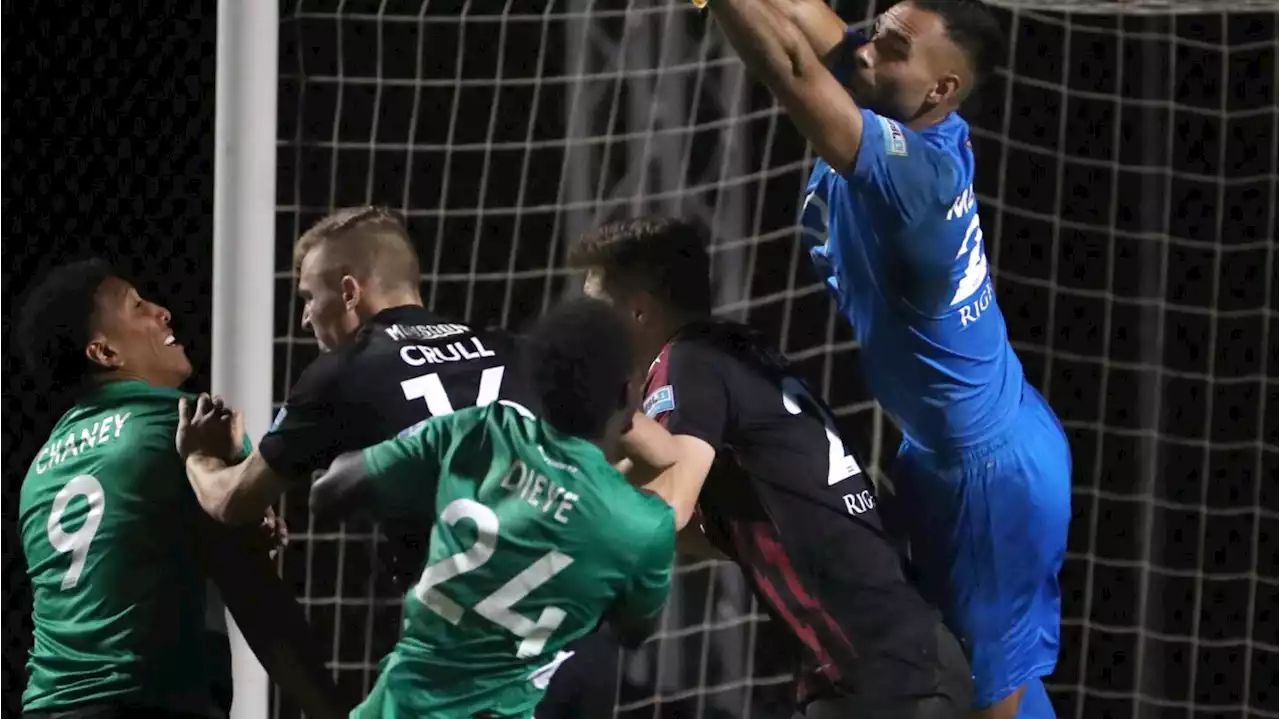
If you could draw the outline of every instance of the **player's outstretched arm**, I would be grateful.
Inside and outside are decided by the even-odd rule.
[[[307,716],[322,718],[347,716],[352,703],[341,695],[320,659],[324,655],[315,641],[300,606],[276,574],[275,569],[255,537],[249,536],[253,529],[226,527],[206,517],[198,529],[203,563],[209,576],[214,580],[225,603],[255,653],[275,682],[302,707]]]
[[[310,511],[319,519],[348,517],[366,508],[369,495],[369,475],[362,451],[344,453],[338,457],[324,474],[314,481],[309,497]]]
[[[633,567],[629,581],[604,618],[614,630],[621,645],[632,649],[638,647],[655,632],[660,622],[662,613],[670,592],[672,568],[674,561],[675,532],[672,515],[668,513],[645,536],[646,542]]]
[[[860,109],[823,63],[803,31],[783,13],[770,4],[777,0],[709,0],[709,8],[725,34],[751,73],[768,87],[821,157],[841,173],[854,165],[861,145],[864,121]]]
[[[229,460],[238,453],[226,450],[227,444],[238,445],[243,435],[243,424],[240,415],[220,400],[202,394],[195,403],[180,399],[175,444],[178,452],[185,460],[188,479],[200,504],[207,514],[222,523],[236,525],[256,523],[287,487],[287,483],[273,472],[256,449],[243,462]]]
[[[186,457],[186,468],[188,479],[202,507],[209,516],[222,523],[232,525],[242,525],[259,521],[264,513],[289,486],[289,482],[277,475],[256,449],[246,460],[237,464],[230,464],[221,458],[196,451]]]
[[[449,416],[422,422],[401,432],[399,436],[384,441],[360,451],[344,453],[334,460],[326,472],[313,483],[310,495],[310,510],[319,517],[345,517],[359,511],[368,511],[381,521],[417,520],[434,517],[435,489],[440,471],[440,456],[459,417]],[[458,415],[472,415],[466,409]]]
[[[843,42],[848,31],[846,23],[824,0],[768,0],[771,7],[797,27],[815,54],[829,68],[834,58],[833,54]]]
[[[636,415],[631,430],[622,438],[623,450],[643,475],[652,475],[656,470],[656,476],[644,483],[642,488],[664,499],[675,511],[675,528],[679,531],[684,529],[695,512],[698,497],[715,458],[715,450],[705,441],[691,435],[672,435],[657,422],[643,415]]]

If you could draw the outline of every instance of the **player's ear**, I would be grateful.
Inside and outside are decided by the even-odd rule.
[[[345,308],[350,311],[359,305],[362,294],[362,288],[358,280],[350,275],[344,275],[341,281],[342,295]]]
[[[926,102],[932,105],[944,104],[950,102],[958,105],[962,98],[960,97],[961,83],[959,76],[953,73],[949,73],[938,79],[926,98]]]
[[[106,369],[117,369],[123,366],[123,359],[104,335],[98,334],[86,345],[85,352],[87,358],[92,362]]]

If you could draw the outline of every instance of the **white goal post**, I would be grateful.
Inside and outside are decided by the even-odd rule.
[[[273,269],[270,259],[275,243],[274,205],[275,201],[277,61],[279,29],[278,3],[268,0],[219,0],[217,18],[214,221],[212,322],[213,328],[211,389],[244,412],[246,430],[255,442],[264,434],[271,420],[273,333],[271,306],[274,294]],[[234,693],[231,719],[264,719],[268,715],[269,679],[228,614],[232,654]]]

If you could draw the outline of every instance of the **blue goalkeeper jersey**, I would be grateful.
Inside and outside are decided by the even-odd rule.
[[[864,372],[871,392],[902,429],[908,441],[928,449],[968,446],[989,437],[1013,419],[1024,385],[1023,369],[1011,346],[991,282],[973,185],[974,159],[967,124],[957,113],[918,133],[893,120],[863,109],[864,131],[856,163],[841,174],[820,160],[808,181],[801,219],[803,237],[815,267],[852,325],[862,347]]]

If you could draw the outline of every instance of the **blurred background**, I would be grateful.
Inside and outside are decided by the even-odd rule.
[[[1023,364],[1069,429],[1075,464],[1074,520],[1063,578],[1063,652],[1049,687],[1060,717],[1277,717],[1277,207],[1277,15],[1238,3],[1210,12],[1153,11],[1078,0],[1069,14],[1028,1],[998,11],[1011,39],[1006,65],[966,115],[973,125],[980,205],[999,299]],[[704,220],[714,231],[718,309],[772,336],[837,411],[848,436],[872,466],[891,456],[898,439],[860,384],[859,351],[801,256],[793,228],[811,158],[797,133],[689,3],[640,0],[472,3],[407,0],[286,1],[280,5],[276,115],[260,118],[276,136],[275,239],[258,250],[274,269],[273,346],[274,403],[318,351],[300,325],[288,252],[296,236],[334,207],[377,202],[403,212],[423,260],[423,298],[444,316],[519,329],[570,287],[560,263],[568,240],[599,221],[639,212],[676,213]],[[17,713],[30,637],[30,601],[15,525],[20,478],[63,407],[31,390],[6,340],[27,285],[56,264],[95,253],[115,261],[170,310],[197,369],[192,388],[208,388],[211,344],[217,2],[91,2],[4,3],[3,309],[4,337],[4,714]],[[704,562],[683,567],[660,637],[636,652],[601,658],[600,700],[625,717],[772,717],[779,713],[789,677],[736,567]],[[368,526],[314,524],[299,492],[282,506],[294,539],[279,565],[307,608],[340,683],[365,692],[398,632],[399,599],[377,572],[377,540]],[[850,23],[863,23],[892,3],[842,0],[835,6]],[[297,709],[272,697],[271,716],[298,717]]]

